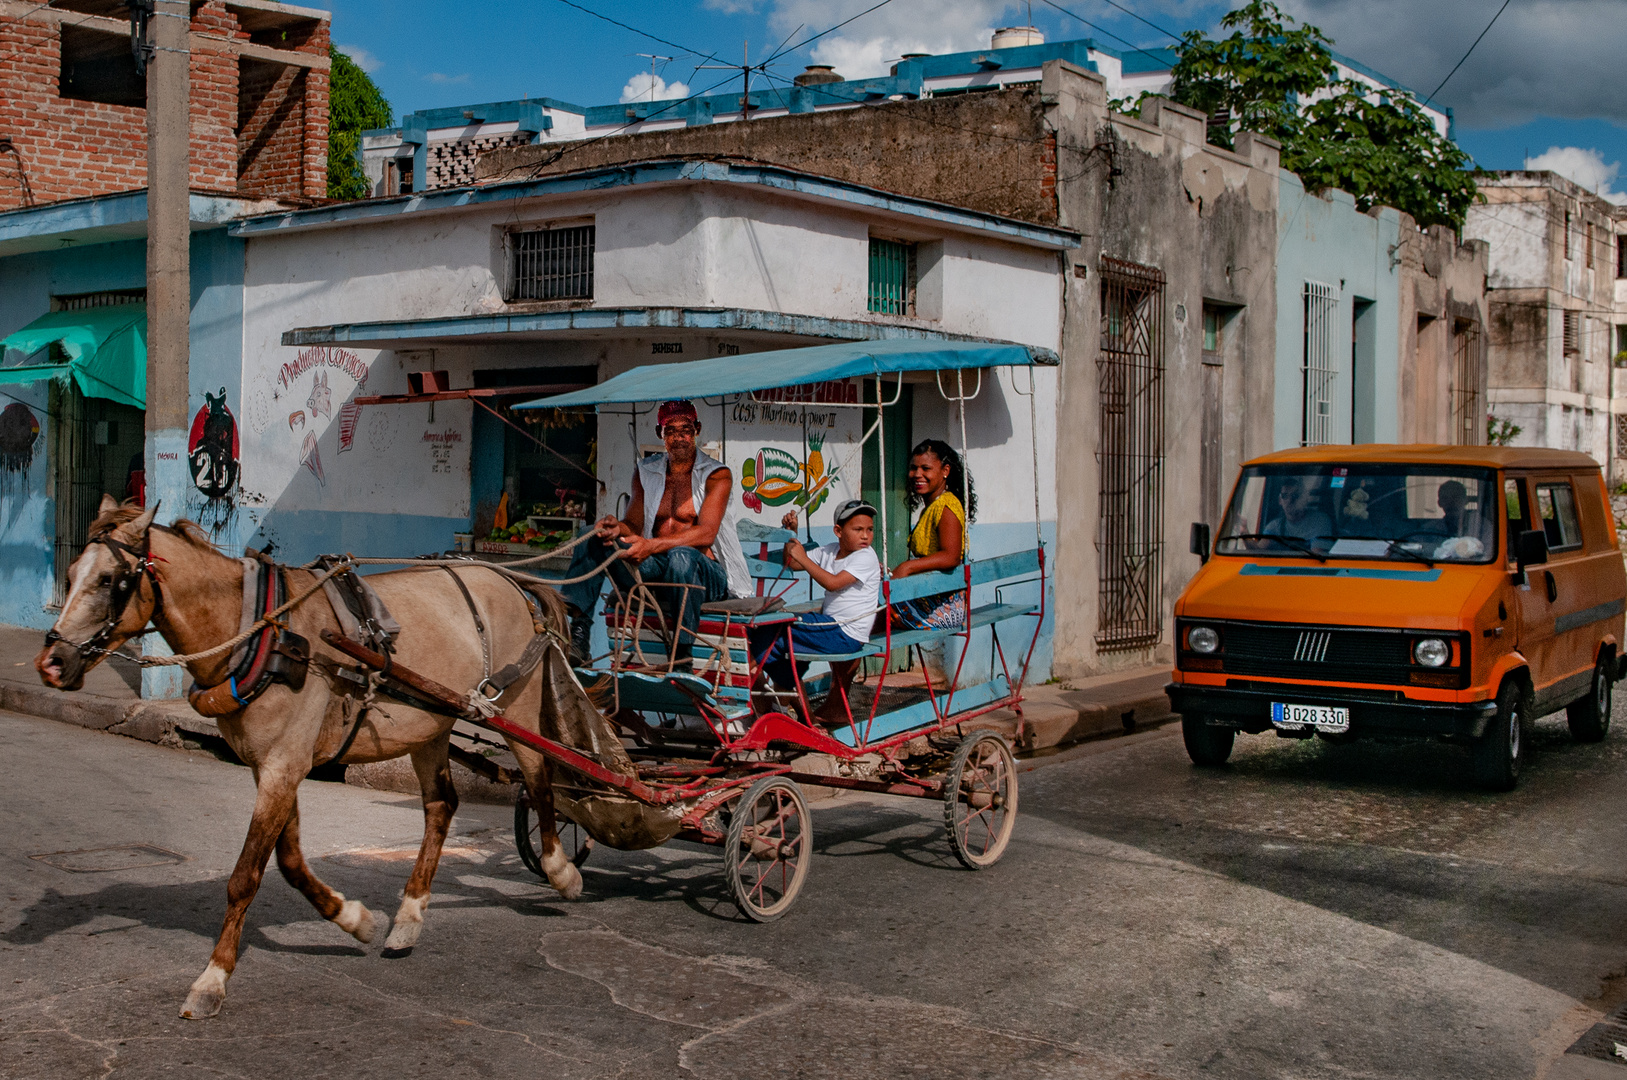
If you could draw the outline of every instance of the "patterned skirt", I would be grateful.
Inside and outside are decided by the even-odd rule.
[[[918,630],[963,630],[967,623],[966,594],[962,591],[953,591],[896,603],[891,608],[895,622],[905,629]]]

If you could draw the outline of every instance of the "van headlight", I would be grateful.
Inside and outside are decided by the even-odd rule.
[[[1218,631],[1208,626],[1194,626],[1188,630],[1187,641],[1190,650],[1199,654],[1208,655],[1217,652],[1220,646],[1220,637]]]
[[[1417,663],[1425,667],[1438,668],[1446,665],[1450,658],[1451,652],[1449,644],[1440,638],[1431,637],[1418,640],[1413,647],[1413,654]]]

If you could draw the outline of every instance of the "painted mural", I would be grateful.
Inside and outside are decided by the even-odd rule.
[[[38,420],[27,406],[19,402],[13,402],[0,411],[0,469],[7,473],[25,472],[31,464],[40,429]]]
[[[834,467],[827,473],[823,453],[824,433],[809,434],[806,460],[798,461],[795,455],[777,447],[767,446],[760,448],[754,458],[746,458],[740,465],[739,472],[742,503],[759,515],[765,506],[777,507],[790,504],[800,507],[809,515],[817,511],[826,501],[839,471]]]
[[[226,403],[226,390],[223,386],[218,395],[205,392],[206,404],[195,415],[189,434],[188,455],[191,476],[195,487],[209,500],[225,498],[236,485],[239,473],[240,441],[236,420]]]

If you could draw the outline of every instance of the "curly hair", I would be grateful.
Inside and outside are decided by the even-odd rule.
[[[930,452],[951,470],[946,482],[946,491],[957,496],[964,507],[969,523],[975,519],[977,510],[977,498],[972,479],[958,453],[946,442],[936,439],[924,439],[910,451],[910,458]],[[912,511],[919,509],[924,501],[923,497],[906,489],[906,505]]]

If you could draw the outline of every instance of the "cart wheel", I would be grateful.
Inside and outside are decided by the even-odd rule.
[[[780,918],[792,905],[807,875],[811,846],[811,823],[804,797],[796,784],[782,777],[769,777],[756,782],[732,808],[724,850],[725,871],[732,894],[743,913],[754,922],[769,922]]]
[[[546,878],[541,862],[541,834],[540,821],[531,806],[527,791],[522,785],[519,789],[515,805],[514,830],[516,849],[524,865],[539,877]],[[560,815],[556,815],[556,829],[565,852],[578,869],[586,862],[594,846],[594,841],[579,825]]]
[[[981,732],[964,739],[957,751],[947,777],[944,792],[944,817],[952,849],[958,860],[969,869],[980,870],[994,865],[1002,856],[1009,842],[1018,808],[1018,784],[1014,756],[1003,738],[992,732]]]

